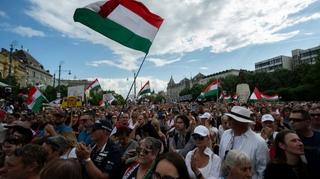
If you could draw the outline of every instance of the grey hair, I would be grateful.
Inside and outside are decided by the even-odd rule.
[[[245,153],[241,151],[235,150],[230,150],[226,155],[224,160],[222,161],[221,170],[221,176],[225,177],[228,176],[230,168],[236,167],[236,166],[240,167],[244,165],[245,164],[250,163],[251,165],[251,161],[248,155]]]
[[[228,116],[224,114],[225,115],[222,115],[221,119],[223,120],[227,120],[229,117]]]
[[[139,142],[142,143],[142,142],[145,143],[146,147],[151,150],[157,155],[160,152],[162,145],[161,141],[153,137],[147,137],[143,139]]]

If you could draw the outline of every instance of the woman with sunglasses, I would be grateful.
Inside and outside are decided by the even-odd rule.
[[[178,153],[174,152],[169,152],[160,156],[157,163],[155,167],[155,171],[154,171],[152,179],[190,179],[186,165],[183,158]]]
[[[160,151],[161,147],[161,141],[155,138],[151,137],[146,137],[139,142],[139,146],[136,148],[137,156],[137,162],[132,165],[127,169],[122,178],[123,179],[151,179],[154,170],[155,162]]]
[[[190,178],[195,179],[201,179],[218,178],[219,176],[221,162],[220,157],[213,153],[213,151],[207,146],[210,146],[210,137],[209,139],[210,134],[209,129],[202,125],[198,125],[194,130],[192,137],[193,138],[195,142],[196,148],[188,153],[185,159],[185,162],[188,169],[188,172],[190,176]]]

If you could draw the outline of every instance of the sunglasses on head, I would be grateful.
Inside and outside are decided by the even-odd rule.
[[[151,150],[139,147],[137,147],[136,150],[137,154],[141,154],[142,152],[143,155],[147,155],[153,151]]]
[[[158,173],[156,172],[154,172],[152,176],[152,179],[179,179],[179,177],[175,177],[169,176],[166,175],[162,176]]]
[[[192,136],[194,140],[198,140],[201,141],[205,139],[206,138],[200,135],[196,134],[194,135],[192,135]]]

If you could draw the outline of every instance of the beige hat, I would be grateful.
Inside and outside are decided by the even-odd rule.
[[[253,119],[251,117],[252,111],[251,111],[248,109],[244,107],[240,106],[234,106],[233,108],[232,106],[231,112],[227,113],[224,114],[230,117],[239,122],[246,123],[255,123]]]

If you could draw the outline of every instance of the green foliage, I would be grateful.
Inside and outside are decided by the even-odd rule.
[[[47,86],[47,87],[44,92],[43,95],[44,93],[44,95],[48,100],[49,101],[55,100],[57,97],[57,89],[51,86]]]
[[[260,72],[256,73],[247,71],[241,71],[239,76],[228,76],[220,80],[222,85],[223,89],[229,93],[234,93],[236,90],[236,85],[240,83],[245,83],[249,84],[251,92],[256,87],[263,92],[269,95],[277,93],[283,101],[302,100],[310,100],[314,101],[316,100],[320,100],[320,95],[319,91],[320,87],[320,52],[316,60],[316,64],[312,65],[306,64],[302,64],[297,67],[292,71],[284,69],[269,73],[264,72]],[[192,94],[194,99],[202,90],[206,86],[214,80],[214,78],[205,85],[200,88],[199,86],[195,86],[190,89],[185,89],[180,92],[180,96]],[[213,97],[212,100],[216,100]]]

